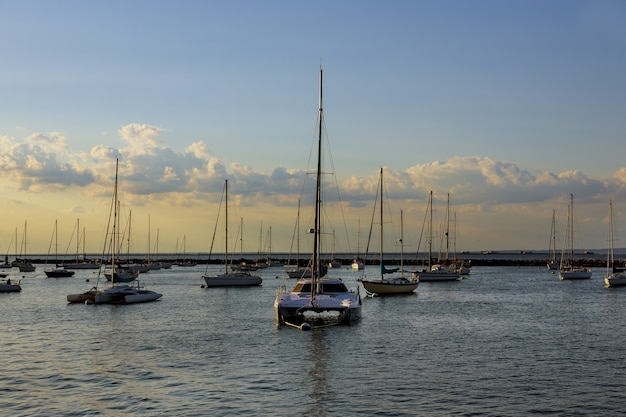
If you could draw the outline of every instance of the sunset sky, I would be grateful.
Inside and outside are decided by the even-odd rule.
[[[55,220],[59,226],[59,253],[76,250],[70,238],[78,217],[85,228],[88,253],[101,251],[113,184],[115,157],[120,158],[120,189],[125,212],[132,210],[132,238],[135,252],[147,250],[149,217],[153,242],[159,230],[159,251],[173,252],[186,236],[187,252],[208,252],[225,178],[230,182],[230,242],[237,241],[240,219],[244,222],[244,250],[254,252],[265,246],[271,226],[273,251],[290,251],[298,203],[316,129],[319,68],[324,68],[324,115],[343,210],[332,215],[337,234],[337,252],[356,252],[357,235],[364,251],[380,167],[384,167],[389,204],[388,249],[398,251],[399,213],[403,209],[406,252],[417,250],[429,191],[434,190],[436,217],[442,219],[447,193],[456,223],[456,250],[547,250],[553,209],[561,237],[564,233],[569,195],[574,193],[578,248],[606,248],[608,201],[613,200],[617,239],[626,234],[626,1],[541,1],[268,1],[86,1],[4,0],[0,2],[0,188],[3,198],[0,253],[14,253],[14,233],[22,242],[24,223],[28,224],[27,253],[47,253]],[[223,251],[223,233],[220,229],[215,250]],[[303,206],[302,231],[310,219]]]

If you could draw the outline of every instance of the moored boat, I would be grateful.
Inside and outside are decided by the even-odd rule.
[[[19,279],[18,281],[11,280],[10,278],[9,278],[5,279],[0,279],[0,292],[19,292],[22,290]]]
[[[206,272],[201,276],[205,282],[207,287],[243,287],[258,286],[262,284],[262,278],[247,271],[228,271],[228,180],[225,180],[224,188],[225,206],[225,218],[224,222],[225,226],[225,250],[224,273],[210,275]]]
[[[313,251],[311,261],[311,278],[301,278],[291,290],[287,290],[284,284],[280,286],[275,297],[274,306],[278,324],[294,326],[304,330],[311,328],[311,323],[316,324],[319,320],[326,324],[348,324],[360,320],[362,303],[358,283],[355,291],[350,291],[340,278],[322,277],[322,261],[320,256],[322,229],[322,185],[321,176],[323,117],[322,96],[322,71],[320,67],[320,87],[318,121],[317,156],[316,182],[313,236]]]
[[[604,278],[605,286],[609,287],[626,286],[626,274],[622,268],[616,268],[614,256],[614,246],[613,223],[613,211],[612,202],[610,199],[609,204],[609,226],[608,245],[607,258],[606,273]]]
[[[388,269],[383,265],[383,244],[384,240],[383,227],[384,222],[383,217],[383,168],[380,168],[379,188],[380,194],[380,205],[379,242],[380,248],[379,252],[380,272],[380,279],[368,279],[362,278],[361,282],[365,290],[368,294],[387,295],[407,294],[413,292],[418,286],[419,282],[419,278],[408,278],[404,276],[403,255],[403,227],[401,226],[401,236],[399,240],[401,245],[400,260],[400,268]],[[402,211],[401,213],[401,223],[402,225]]]

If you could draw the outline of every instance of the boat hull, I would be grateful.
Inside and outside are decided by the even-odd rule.
[[[292,291],[288,292],[282,286],[279,290],[274,304],[277,322],[281,324],[299,325],[305,322],[319,322],[338,324],[351,324],[361,319],[361,299],[358,292],[350,292],[340,280],[334,279],[321,279],[321,292],[312,297],[311,293],[312,279],[303,279],[298,282]]]
[[[626,286],[626,275],[622,273],[617,273],[619,274],[614,274],[604,277],[605,285],[608,287]]]
[[[385,295],[406,294],[411,293],[418,287],[419,281],[403,279],[392,279],[388,280],[360,280],[365,290],[369,293],[373,293],[381,295]]]
[[[559,276],[560,280],[569,280],[586,279],[590,279],[592,275],[592,270],[585,268],[580,269],[575,269],[563,271],[563,270],[559,272]]]
[[[34,272],[36,269],[37,268],[33,265],[29,263],[21,263],[23,264],[19,264],[19,271],[22,272]]]
[[[19,284],[7,283],[0,283],[0,292],[20,292],[22,289],[20,285]]]
[[[95,304],[129,304],[149,302],[158,300],[163,295],[153,291],[145,290],[125,285],[114,287],[96,293],[94,301]]]
[[[132,271],[121,271],[117,272],[113,275],[110,271],[104,273],[105,277],[107,281],[111,281],[113,277],[115,283],[128,283],[134,281],[138,276],[140,272]]]
[[[55,269],[57,270],[52,270],[44,271],[47,277],[56,278],[73,277],[75,273],[74,271],[71,271],[63,269]]]
[[[259,276],[242,273],[227,273],[225,274],[221,274],[214,276],[203,276],[207,287],[241,287],[258,286],[262,284],[262,278]]]
[[[70,303],[77,303],[94,302],[95,298],[96,292],[95,290],[91,290],[84,293],[76,294],[71,294],[66,297],[69,304]]]
[[[94,263],[84,262],[86,263],[71,263],[63,264],[64,269],[99,269],[101,265]]]
[[[420,282],[435,282],[454,281],[458,281],[460,277],[460,274],[455,272],[456,273],[441,271],[435,272],[417,272],[413,274],[418,278]]]

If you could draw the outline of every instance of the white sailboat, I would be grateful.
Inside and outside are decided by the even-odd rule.
[[[604,279],[606,287],[626,286],[626,274],[623,268],[617,269],[615,265],[614,252],[613,218],[613,212],[612,201],[609,199],[609,220],[608,243],[607,258],[606,273]]]
[[[55,220],[53,232],[53,236],[55,249],[55,258],[54,256],[55,267],[51,269],[45,269],[44,272],[47,277],[58,278],[68,277],[72,277],[75,273],[74,271],[68,270],[62,267],[56,267],[56,263],[58,259],[58,236],[57,221]],[[46,260],[47,261],[50,255],[50,249],[49,247],[48,254]],[[53,244],[51,240],[50,246]]]
[[[555,211],[553,208],[552,222],[550,236],[550,250],[549,248],[550,255],[550,259],[547,264],[548,270],[553,271],[557,271],[560,267],[560,263],[557,259],[556,253],[556,222]]]
[[[136,281],[133,286],[125,284],[118,286],[119,271],[118,260],[119,248],[119,234],[117,230],[118,214],[119,203],[118,202],[118,160],[116,159],[115,177],[114,188],[112,203],[113,216],[112,223],[112,233],[110,242],[111,250],[111,267],[110,274],[111,286],[105,289],[99,289],[97,283],[95,287],[83,293],[75,294],[71,294],[67,296],[67,302],[72,303],[101,304],[128,304],[148,302],[157,300],[162,297],[162,294],[144,288]]]
[[[353,260],[351,264],[352,269],[355,270],[363,270],[364,268],[364,263],[360,258],[360,253],[359,255],[360,247],[360,217],[359,219],[357,233],[357,254]]]
[[[81,235],[80,230],[80,219],[77,218],[76,227],[76,253],[74,262],[64,262],[63,265],[65,269],[99,269],[100,265],[96,262],[88,260],[86,256],[85,243],[86,238],[85,231],[84,227]],[[82,256],[80,253],[80,247],[82,241]]]
[[[31,261],[25,258],[20,258],[22,259],[16,260],[20,272],[33,272],[37,269],[31,262]],[[24,226],[23,238],[22,243],[23,251],[20,255],[23,253],[26,257],[27,247],[27,221],[25,221]]]
[[[575,265],[574,252],[574,234],[573,230],[574,220],[574,215],[573,194],[570,194],[570,203],[568,207],[568,225],[566,233],[566,237],[560,263],[559,277],[561,280],[580,279],[589,279],[592,275],[592,270],[586,267]]]
[[[380,279],[361,279],[361,282],[366,292],[371,295],[375,294],[382,295],[403,294],[412,293],[417,287],[419,283],[419,278],[408,278],[404,276],[403,265],[403,249],[401,251],[401,262],[399,275],[396,275],[398,268],[388,269],[383,265],[383,235],[383,177],[383,168],[380,168],[380,178],[379,182],[380,200],[380,215],[379,232],[380,250]],[[403,236],[401,236],[400,241],[402,248],[403,248]],[[389,278],[384,276],[389,274]]]
[[[311,264],[312,277],[299,279],[295,286],[289,292],[283,284],[278,289],[274,304],[278,324],[291,325],[303,329],[310,329],[311,323],[321,320],[325,323],[342,324],[347,324],[361,319],[361,300],[358,284],[355,292],[349,290],[340,278],[322,277],[322,261],[320,256],[322,228],[322,186],[321,182],[322,156],[323,111],[322,102],[322,89],[323,73],[320,67],[320,82],[318,124],[316,182],[313,236],[313,250]]]
[[[208,275],[206,270],[202,277],[205,282],[207,287],[242,287],[257,286],[262,284],[262,279],[260,276],[251,274],[247,271],[236,271],[228,272],[228,265],[229,261],[228,256],[228,180],[225,180],[224,190],[225,204],[225,249],[224,272],[220,274]]]
[[[460,276],[460,272],[455,268],[453,264],[439,263],[433,263],[432,249],[433,231],[433,194],[430,190],[430,194],[427,211],[430,215],[429,224],[429,229],[428,244],[429,248],[428,253],[428,263],[426,268],[421,271],[417,271],[413,272],[413,276],[419,278],[420,282],[430,282],[453,281],[459,280]],[[446,239],[449,232],[449,226],[446,230]]]
[[[296,241],[296,263],[293,267],[288,259],[288,263],[286,271],[287,275],[291,278],[311,278],[312,276],[310,267],[302,267],[299,265],[300,251],[300,214],[301,202],[299,198],[298,203],[298,208],[297,215],[296,224],[294,232]]]

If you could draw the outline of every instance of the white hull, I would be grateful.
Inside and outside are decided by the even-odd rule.
[[[591,269],[585,268],[581,268],[577,269],[565,270],[560,271],[559,276],[561,280],[580,279],[590,279],[592,275]]]
[[[71,263],[63,264],[64,269],[99,269],[99,264],[86,262],[84,263]]]
[[[606,287],[626,286],[626,275],[623,273],[617,273],[605,277],[604,279]]]
[[[162,294],[125,285],[114,287],[101,291],[95,293],[94,302],[96,304],[125,304],[140,303],[154,301],[160,298]]]
[[[371,280],[373,281],[363,280],[361,282],[365,290],[369,293],[375,293],[381,295],[404,294],[412,293],[418,286],[419,281],[413,280],[399,279]]]
[[[455,281],[459,280],[460,276],[459,272],[450,272],[442,270],[436,271],[428,271],[414,272],[413,275],[418,278],[420,282],[426,282],[449,281]]]
[[[234,272],[232,273],[227,273],[214,276],[203,276],[207,287],[236,287],[257,286],[262,284],[262,279],[260,276],[252,275],[245,273],[238,273]]]

